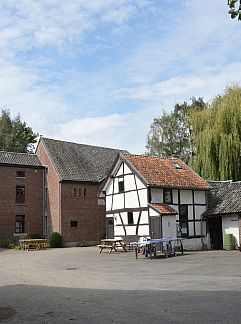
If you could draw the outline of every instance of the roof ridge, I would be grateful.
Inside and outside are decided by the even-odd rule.
[[[95,145],[89,144],[78,143],[69,141],[62,140],[56,139],[45,137],[41,136],[43,137],[41,137],[44,141],[45,139],[53,141],[66,143],[85,146],[92,147],[94,147],[103,149],[107,149],[117,151],[127,151],[124,149],[112,148],[108,147]]]
[[[14,152],[4,151],[0,151],[0,153],[16,154],[20,154],[18,155],[22,154],[23,156],[23,154],[28,155],[33,155],[37,156],[37,154],[36,153],[24,152]]]
[[[152,155],[138,154],[126,154],[127,156],[142,157],[152,158],[156,158],[166,160],[178,160],[183,162],[184,163],[180,158],[176,157],[168,157],[156,156]]]

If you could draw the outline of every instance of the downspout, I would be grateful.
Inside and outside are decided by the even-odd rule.
[[[59,207],[59,232],[62,236],[62,221],[61,216],[62,218],[61,211],[61,184],[59,181],[59,205],[58,203]]]

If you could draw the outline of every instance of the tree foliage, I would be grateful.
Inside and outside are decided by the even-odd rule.
[[[192,166],[196,172],[206,179],[225,180],[230,179],[237,180],[241,180],[241,127],[241,87],[233,86],[227,88],[222,96],[220,95],[216,96],[210,104],[203,111],[193,112],[190,120],[193,130],[192,135],[195,148],[195,153],[192,160]]]
[[[19,114],[15,117],[11,119],[10,110],[1,110],[0,119],[0,150],[12,152],[20,152],[24,153],[28,152],[32,152],[34,148],[33,144],[37,142],[37,134],[33,132],[32,128],[28,127],[25,122],[22,122]]]
[[[175,156],[179,157],[186,162],[188,162],[193,152],[193,147],[191,133],[190,117],[190,112],[194,110],[197,111],[201,110],[206,106],[202,98],[191,98],[191,105],[186,102],[180,104],[176,104],[173,111],[169,114],[164,112],[162,116],[154,119],[154,122],[152,123],[150,131],[147,137],[147,143],[146,147],[148,155],[167,156]]]
[[[228,4],[229,8],[230,8],[229,13],[232,19],[236,18],[237,16],[239,21],[240,19],[241,21],[241,0],[228,0]]]

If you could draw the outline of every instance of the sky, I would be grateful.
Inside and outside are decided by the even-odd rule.
[[[12,116],[21,115],[21,119],[36,132],[46,137],[94,145],[124,149],[136,154],[145,154],[146,137],[154,118],[162,115],[163,111],[171,111],[176,103],[189,102],[191,97],[203,97],[205,101],[209,101],[218,94],[223,92],[226,86],[234,84],[241,85],[241,22],[231,19],[228,13],[227,0],[178,0],[39,0],[0,0],[0,108],[10,110]]]

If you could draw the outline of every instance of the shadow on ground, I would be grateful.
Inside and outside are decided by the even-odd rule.
[[[81,323],[85,324],[92,323],[96,324],[121,323],[202,323],[239,323],[241,316],[240,302],[241,292],[221,292],[185,291],[181,292],[157,291],[141,291],[101,290],[62,288],[43,286],[14,285],[0,287],[0,323]]]

